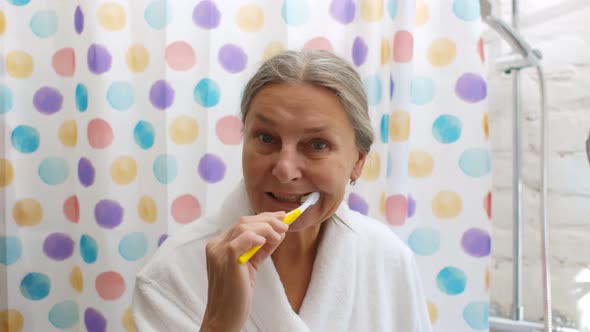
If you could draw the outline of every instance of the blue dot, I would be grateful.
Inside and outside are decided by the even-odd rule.
[[[40,139],[38,131],[34,128],[26,125],[20,125],[15,128],[12,132],[11,137],[11,141],[14,148],[18,151],[22,153],[31,153],[37,150],[39,146]]]
[[[395,85],[394,81],[392,76],[390,76],[390,80],[389,93],[390,100],[392,100],[394,95]]]
[[[466,21],[473,21],[480,18],[480,0],[454,0],[453,5],[453,11],[456,16],[460,19]]]
[[[31,19],[30,23],[30,27],[34,34],[41,38],[46,38],[52,36],[57,30],[58,21],[58,17],[54,10],[48,10],[46,11],[39,11],[35,13]]]
[[[382,142],[384,143],[388,143],[389,135],[389,121],[390,117],[389,114],[384,114],[381,119],[380,126],[380,137]]]
[[[147,251],[147,240],[145,234],[141,232],[126,234],[120,241],[118,249],[121,256],[126,260],[130,261],[134,261],[144,257]]]
[[[286,24],[290,26],[299,26],[304,24],[308,21],[309,17],[309,8],[307,0],[285,0],[282,7],[282,16]]]
[[[50,279],[44,274],[35,272],[27,274],[22,280],[20,286],[20,290],[22,295],[26,298],[33,301],[40,300],[44,298],[49,294],[51,285]]]
[[[417,77],[412,80],[410,88],[411,101],[413,104],[422,105],[429,103],[433,100],[435,92],[435,86],[434,82],[431,78],[427,77]]]
[[[457,268],[448,266],[444,268],[438,273],[437,278],[437,285],[440,290],[445,293],[449,295],[457,295],[462,293],[465,289],[467,280],[466,279],[466,274],[461,270]]]
[[[160,30],[164,28],[171,22],[173,18],[172,11],[172,7],[169,5],[167,0],[155,0],[150,3],[146,8],[144,13],[144,17],[146,21],[152,28]]]
[[[363,82],[364,88],[367,95],[368,106],[377,106],[381,101],[382,90],[381,81],[377,75],[373,75],[366,78]]]
[[[16,237],[12,236],[0,236],[0,263],[6,265],[10,265],[14,263],[20,259],[22,252],[22,244],[20,239]]]
[[[78,304],[74,301],[64,301],[54,305],[50,310],[48,315],[48,319],[54,327],[61,329],[67,329],[72,327],[78,323],[79,319],[79,311]]]
[[[98,247],[97,242],[90,236],[85,234],[80,237],[80,253],[84,262],[90,264],[95,262],[97,258],[98,251]]]
[[[115,109],[120,111],[124,111],[129,109],[134,103],[134,91],[132,85],[128,82],[121,81],[112,83],[107,92],[106,98],[110,105]]]
[[[438,251],[440,247],[440,233],[437,229],[428,227],[420,228],[413,231],[410,235],[408,239],[408,243],[409,247],[413,250],[416,255],[423,256],[428,256],[432,255]]]
[[[154,128],[149,122],[141,120],[136,125],[134,128],[134,139],[136,144],[141,148],[145,150],[150,148],[153,146],[155,137]]]
[[[389,0],[387,4],[387,10],[389,14],[392,19],[395,19],[398,7],[397,0]]]
[[[389,152],[388,150],[387,158],[386,175],[387,178],[391,177],[391,176],[393,172],[393,161],[390,150]]]
[[[64,182],[68,178],[69,172],[69,168],[67,163],[65,159],[57,157],[48,157],[41,162],[38,169],[38,173],[40,177],[46,184],[51,185],[58,185]]]
[[[4,85],[0,85],[0,114],[3,114],[8,112],[12,109],[13,105],[13,102],[11,90],[6,86]]]
[[[462,130],[462,124],[459,118],[451,115],[440,115],[435,121],[432,128],[432,132],[435,139],[441,143],[446,144],[452,143],[456,141],[460,138]]]
[[[204,78],[198,82],[194,89],[193,96],[195,101],[200,105],[204,107],[212,107],[218,104],[220,97],[220,88],[218,84],[214,81],[208,78]]]
[[[16,6],[23,6],[29,3],[31,1],[29,0],[6,0],[11,4],[12,4]]]
[[[476,330],[488,330],[489,326],[489,302],[470,302],[465,308],[463,312],[463,317],[466,323],[472,328]]]
[[[173,155],[161,154],[155,159],[153,167],[154,175],[159,182],[163,184],[167,184],[171,182],[176,178],[177,174],[177,163],[176,159]]]
[[[483,148],[472,148],[470,149],[466,149],[462,154],[459,160],[459,165],[460,167],[466,175],[474,177],[480,177],[485,175],[489,173],[491,166],[490,155],[488,150]]]
[[[79,112],[84,112],[87,110],[88,104],[88,93],[87,89],[84,84],[80,83],[78,83],[75,90],[75,100],[76,106]]]

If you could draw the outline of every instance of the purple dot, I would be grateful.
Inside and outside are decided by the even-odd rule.
[[[102,74],[110,69],[111,65],[112,58],[107,48],[101,45],[96,44],[92,44],[88,49],[87,56],[87,60],[89,69],[92,73],[97,74]]]
[[[245,68],[247,61],[247,56],[241,47],[231,44],[225,44],[219,51],[218,56],[218,60],[223,68],[229,72],[234,73],[241,72]]]
[[[78,177],[80,182],[84,187],[88,187],[92,185],[94,182],[95,174],[95,170],[92,164],[89,159],[83,157],[79,160],[78,165]]]
[[[207,29],[211,29],[215,28],[219,25],[221,13],[213,2],[208,0],[205,0],[198,3],[195,7],[193,11],[193,22],[198,26]]]
[[[102,332],[106,331],[107,321],[100,312],[90,307],[85,310],[84,317],[84,323],[88,332]]]
[[[360,196],[354,193],[350,193],[348,200],[348,204],[351,210],[357,211],[358,212],[364,215],[367,215],[369,207],[366,201]]]
[[[175,92],[172,88],[170,84],[169,84],[164,80],[157,80],[152,86],[150,90],[150,100],[153,106],[161,110],[164,110],[172,105],[174,98]]]
[[[471,103],[475,103],[480,101],[484,99],[487,95],[487,87],[484,78],[477,74],[470,73],[466,73],[460,77],[457,81],[455,88],[455,92],[459,98],[466,102]]]
[[[343,24],[347,24],[353,21],[355,13],[355,5],[353,1],[349,0],[333,0],[330,5],[329,11],[331,16],[338,22]]]
[[[491,238],[488,232],[477,228],[471,228],[464,233],[462,237],[461,242],[463,249],[470,255],[476,257],[483,257],[489,255],[491,250]]]
[[[122,222],[123,214],[124,210],[119,203],[113,200],[106,200],[106,199],[98,202],[95,207],[94,212],[96,222],[102,227],[105,228],[112,229],[118,226]]]
[[[168,235],[166,234],[162,234],[159,239],[158,241],[158,245],[156,246],[160,247],[168,237]]]
[[[83,31],[84,25],[84,17],[83,13],[80,8],[80,6],[77,6],[74,16],[74,23],[75,31],[79,34]]]
[[[42,87],[35,93],[33,99],[33,103],[36,109],[41,113],[45,114],[50,115],[57,112],[61,109],[63,101],[63,97],[61,93],[57,89],[50,87]]]
[[[356,37],[353,44],[352,51],[352,55],[353,61],[356,66],[361,66],[365,61],[367,57],[368,49],[367,45],[361,37]]]
[[[58,261],[62,261],[68,258],[72,255],[74,248],[74,242],[68,235],[61,233],[53,233],[46,238],[43,244],[43,250],[48,257]]]
[[[209,183],[214,183],[219,181],[223,179],[225,172],[226,167],[224,163],[218,156],[211,154],[205,154],[199,162],[198,169],[199,174],[203,180]]]
[[[407,216],[409,218],[413,217],[416,207],[416,202],[411,195],[410,193],[408,196]]]
[[[390,99],[391,101],[394,95],[394,91],[395,85],[393,79],[392,75],[391,77],[390,75],[390,84],[389,89]]]

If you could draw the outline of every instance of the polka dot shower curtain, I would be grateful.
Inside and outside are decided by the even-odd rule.
[[[135,274],[168,235],[218,208],[221,200],[241,177],[241,123],[238,117],[240,95],[246,81],[262,60],[283,49],[328,49],[352,62],[363,78],[377,139],[361,179],[345,196],[352,208],[388,223],[415,252],[423,275],[429,310],[436,331],[487,331],[490,237],[490,159],[487,144],[486,84],[484,79],[478,0],[309,0],[213,1],[209,0],[87,1],[0,0],[0,219],[0,331],[134,331],[130,305]]]

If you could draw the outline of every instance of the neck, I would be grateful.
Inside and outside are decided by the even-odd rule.
[[[313,259],[317,250],[321,231],[321,223],[306,228],[300,231],[294,232],[287,232],[285,238],[279,247],[273,252],[272,257],[273,261],[275,264],[283,262],[296,262],[300,260],[307,260],[311,258]]]

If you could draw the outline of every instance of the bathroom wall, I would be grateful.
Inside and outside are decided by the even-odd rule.
[[[585,331],[590,331],[590,168],[585,151],[585,141],[590,129],[590,0],[520,0],[521,32],[532,46],[543,52],[548,98],[549,153],[548,158],[548,214],[550,225],[550,243],[553,308],[573,325]],[[492,300],[506,316],[510,314],[512,303],[512,224],[512,77],[494,70],[494,63],[500,55],[509,52],[507,45],[499,42],[495,33],[488,31],[484,32],[489,70],[489,118],[493,179],[493,255],[491,271],[491,288]],[[524,226],[523,297],[526,320],[538,321],[542,316],[542,279],[540,248],[539,197],[540,116],[538,78],[533,68],[522,71],[523,150],[523,214]],[[510,23],[511,0],[495,0],[494,11]]]

